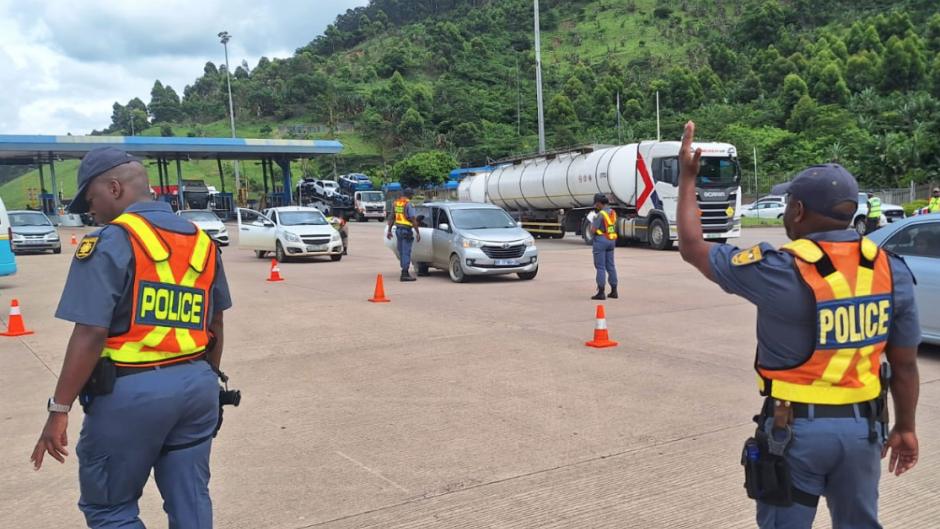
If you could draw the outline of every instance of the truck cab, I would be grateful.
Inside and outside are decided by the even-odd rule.
[[[386,207],[385,196],[383,192],[374,190],[362,190],[354,192],[354,208],[358,222],[366,222],[370,219],[375,219],[382,223],[386,218]]]

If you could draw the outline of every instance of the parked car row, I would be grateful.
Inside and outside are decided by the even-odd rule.
[[[786,206],[787,196],[767,195],[750,204],[742,205],[740,212],[742,217],[750,217],[766,219],[782,219]],[[868,198],[866,193],[858,193],[858,206],[852,225],[859,233],[864,235],[867,229],[868,205]],[[879,223],[879,228],[903,219],[907,216],[902,207],[894,204],[882,203],[881,209],[882,213]]]

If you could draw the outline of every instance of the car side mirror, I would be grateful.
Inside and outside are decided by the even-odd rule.
[[[263,226],[267,228],[271,228],[275,227],[275,225],[272,221],[268,221],[266,220],[264,221],[263,222]]]
[[[449,231],[449,225],[446,223],[441,223],[437,228],[443,231]]]

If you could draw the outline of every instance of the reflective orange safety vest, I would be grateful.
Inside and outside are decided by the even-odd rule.
[[[407,205],[410,201],[407,197],[402,197],[397,200],[394,204],[395,220],[395,225],[412,226],[412,223],[406,218],[405,212]]]
[[[111,358],[116,365],[142,366],[168,364],[198,356],[204,352],[209,340],[207,323],[210,307],[210,296],[216,276],[217,258],[214,244],[204,231],[197,229],[195,234],[186,235],[156,228],[137,214],[125,213],[110,223],[125,228],[130,238],[135,260],[135,278],[130,328],[124,334],[108,337],[102,356]]]
[[[612,210],[609,216],[606,211],[600,209],[599,214],[603,219],[603,229],[597,229],[595,234],[603,236],[610,240],[616,240],[618,237],[616,231],[616,213]]]
[[[816,329],[814,350],[805,362],[792,368],[776,370],[764,368],[755,360],[761,394],[780,400],[812,404],[839,405],[863,402],[876,398],[881,391],[880,372],[881,356],[886,347],[893,313],[893,282],[888,255],[869,239],[863,237],[859,242],[817,242],[802,238],[781,248],[796,256],[795,263],[804,282],[813,290],[816,301]]]

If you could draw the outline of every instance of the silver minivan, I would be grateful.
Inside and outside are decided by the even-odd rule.
[[[454,282],[461,283],[474,276],[517,274],[520,279],[530,280],[536,277],[538,270],[538,252],[533,236],[523,229],[502,209],[495,205],[482,203],[444,202],[431,202],[415,207],[422,241],[413,243],[412,260],[419,275],[427,275],[429,269],[434,268],[447,271]],[[386,224],[382,239],[398,258],[397,241],[394,232],[391,240],[387,239],[388,227]]]

